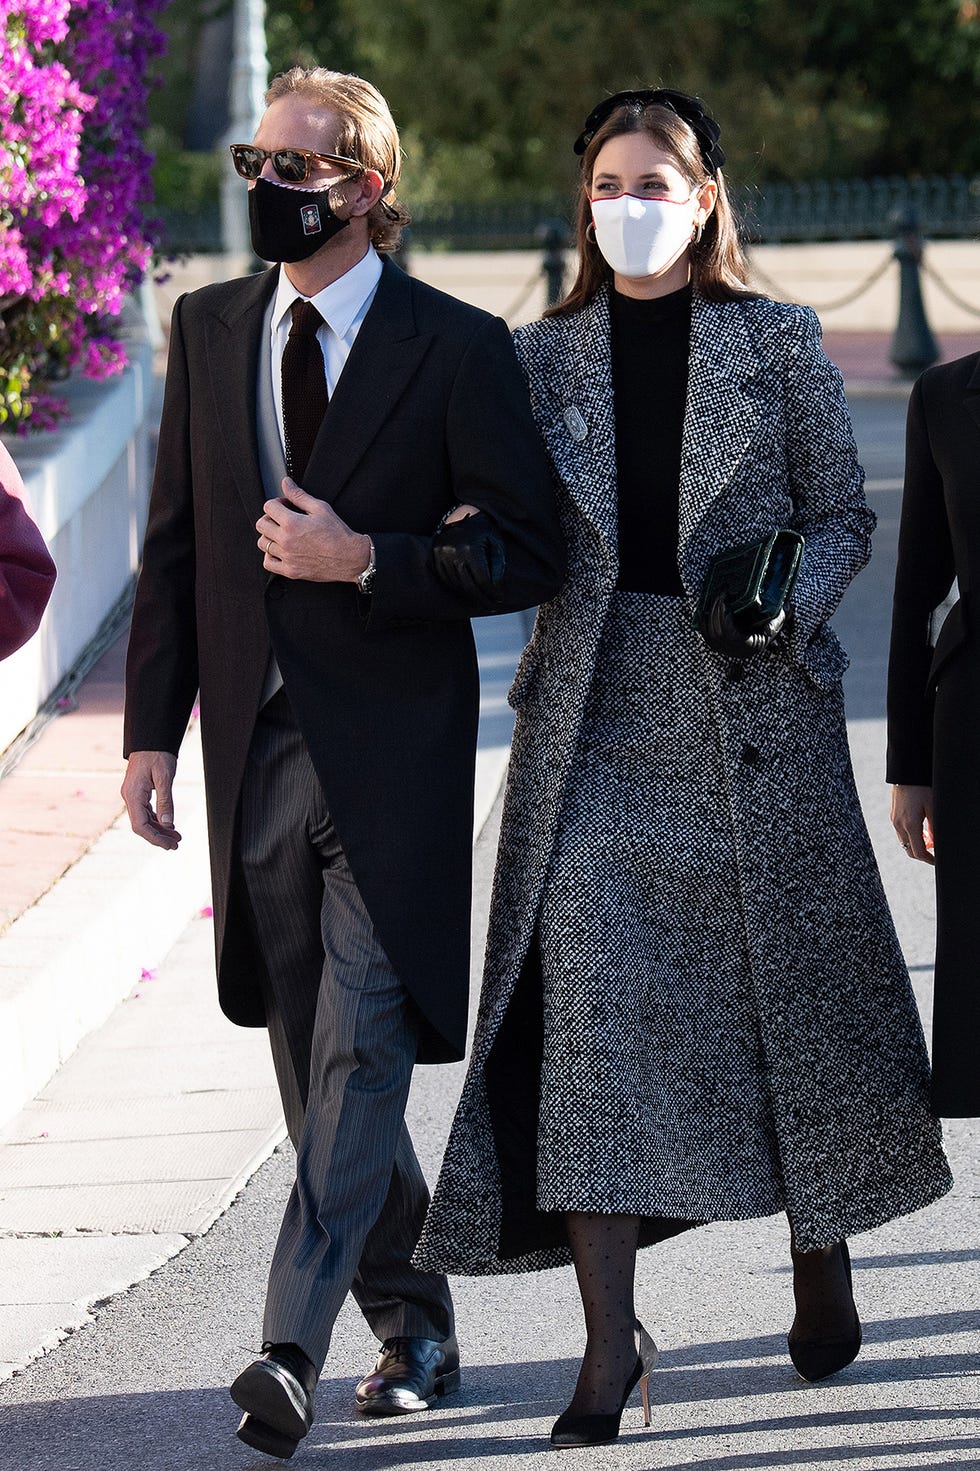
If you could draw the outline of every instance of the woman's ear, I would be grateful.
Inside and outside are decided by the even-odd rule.
[[[701,222],[705,222],[714,209],[718,193],[717,183],[709,178],[701,187],[698,193],[698,202],[703,213]]]

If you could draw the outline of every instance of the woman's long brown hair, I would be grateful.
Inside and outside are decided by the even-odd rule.
[[[605,142],[618,135],[644,132],[670,156],[693,189],[713,178],[718,190],[715,206],[705,222],[700,241],[691,245],[692,284],[697,292],[708,299],[719,301],[741,299],[758,295],[747,284],[747,266],[738,238],[735,218],[720,168],[713,176],[706,171],[696,136],[687,123],[671,110],[656,103],[642,108],[628,105],[618,108],[595,133],[582,157],[580,189],[576,216],[577,276],[568,294],[544,315],[568,314],[589,304],[614,275],[588,231],[592,221],[590,189],[596,159]]]

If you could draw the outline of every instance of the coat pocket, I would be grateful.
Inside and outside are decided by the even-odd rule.
[[[819,629],[799,660],[800,665],[813,684],[823,691],[828,691],[840,682],[849,665],[849,658],[833,630],[824,623]]]

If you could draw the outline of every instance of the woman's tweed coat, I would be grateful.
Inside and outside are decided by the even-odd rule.
[[[827,623],[852,577],[868,561],[874,518],[867,505],[839,374],[822,353],[818,321],[810,310],[760,299],[714,304],[694,294],[680,485],[679,569],[692,612],[712,555],[787,524],[800,529],[806,542],[789,642],[739,666],[704,647],[705,672],[723,749],[753,981],[787,1209],[800,1249],[816,1248],[923,1206],[947,1192],[951,1183],[937,1122],[929,1111],[927,1057],[915,1003],[858,803],[850,763],[840,681],[848,661]],[[521,1255],[500,1255],[501,1180],[491,1121],[486,1064],[528,952],[590,682],[604,619],[617,579],[616,480],[608,298],[602,295],[577,313],[533,323],[516,334],[537,421],[552,456],[569,553],[569,577],[562,591],[541,610],[509,696],[517,712],[480,1010],[470,1067],[417,1258],[424,1265],[462,1273],[519,1272],[569,1261],[565,1246],[541,1246],[532,1228]],[[656,454],[656,405],[650,404],[650,453]],[[595,1209],[603,1209],[603,1179],[596,1179]]]

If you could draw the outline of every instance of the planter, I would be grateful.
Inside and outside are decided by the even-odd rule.
[[[79,658],[137,571],[146,517],[150,477],[150,433],[153,427],[153,354],[146,323],[134,305],[127,314],[124,335],[130,363],[121,376],[101,383],[74,377],[56,389],[71,407],[71,422],[56,431],[23,438],[7,435],[4,440],[24,478],[29,504],[56,563],[59,577],[39,631],[21,650],[0,664],[0,752],[10,745]]]

